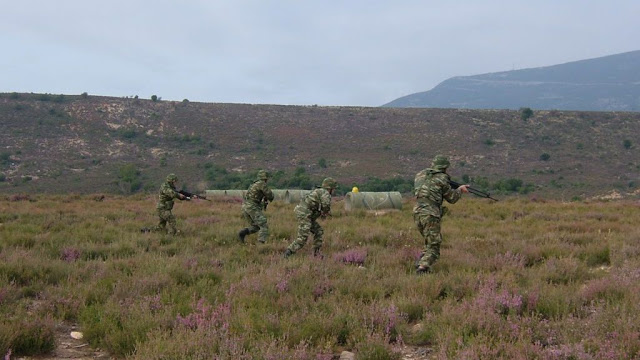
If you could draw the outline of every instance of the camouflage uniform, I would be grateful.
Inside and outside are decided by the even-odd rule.
[[[462,193],[460,189],[453,189],[449,183],[450,177],[446,172],[449,162],[445,157],[439,155],[434,158],[432,163],[432,167],[423,170],[416,175],[414,192],[417,202],[413,210],[413,216],[417,227],[423,237],[425,242],[425,246],[418,264],[419,267],[423,268],[422,272],[428,272],[433,264],[440,258],[440,246],[442,242],[441,227],[441,220],[447,209],[442,206],[444,200],[450,203],[455,203],[460,199]]]
[[[303,198],[299,204],[294,209],[298,223],[297,235],[295,240],[290,244],[285,253],[285,258],[295,253],[306,244],[308,237],[310,233],[314,235],[314,255],[318,255],[323,242],[323,230],[316,220],[320,217],[330,216],[331,198],[331,191],[336,188],[337,184],[332,178],[325,178],[321,188],[316,188]]]
[[[270,175],[266,171],[262,170],[258,172],[257,180],[249,187],[244,199],[242,206],[242,211],[244,219],[249,223],[249,227],[242,229],[238,235],[240,241],[244,242],[245,236],[258,232],[258,240],[262,243],[266,243],[269,235],[267,220],[263,212],[266,208],[266,203],[273,201],[274,196],[270,188],[268,187],[266,182]]]
[[[171,211],[174,205],[174,199],[181,197],[175,187],[175,183],[178,179],[176,175],[170,174],[166,177],[166,181],[161,186],[159,192],[159,200],[157,204],[157,213],[159,217],[159,223],[154,230],[159,231],[166,231],[166,226],[168,223],[168,233],[174,236],[177,232],[176,225],[176,219]]]

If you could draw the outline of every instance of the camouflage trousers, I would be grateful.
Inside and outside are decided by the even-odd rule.
[[[287,248],[293,253],[295,253],[305,245],[310,234],[314,234],[314,240],[313,244],[314,252],[319,250],[323,243],[323,234],[324,232],[322,228],[316,220],[316,218],[312,217],[310,213],[305,211],[297,206],[295,210],[298,223],[297,234],[296,239]]]
[[[440,246],[442,242],[441,227],[441,220],[439,217],[422,213],[414,213],[414,220],[424,240],[425,245],[421,254],[421,258],[419,260],[418,265],[424,267],[430,267],[440,258]]]
[[[242,211],[243,217],[249,225],[246,229],[249,235],[258,232],[258,240],[262,243],[266,243],[269,236],[269,230],[267,220],[263,212],[262,208],[253,204],[242,204]]]
[[[161,209],[157,209],[157,213],[159,217],[159,222],[155,229],[157,231],[163,231],[161,232],[167,231],[168,234],[173,235],[177,234],[176,223],[176,219],[170,210]],[[166,229],[168,224],[168,230]]]

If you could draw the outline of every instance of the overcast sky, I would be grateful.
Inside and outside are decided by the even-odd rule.
[[[308,1],[302,0],[152,0],[18,0],[0,0],[0,92],[23,92],[117,96],[138,96],[149,99],[154,94],[165,100],[270,104],[379,106],[402,96],[428,90],[450,77],[544,66],[632,51],[640,49],[640,0],[513,0],[509,1],[487,0],[341,0]]]

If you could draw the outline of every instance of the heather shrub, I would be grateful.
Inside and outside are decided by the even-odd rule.
[[[557,320],[565,317],[577,309],[578,305],[575,301],[575,290],[570,290],[555,286],[556,285],[546,285],[541,287],[537,300],[533,309],[535,314],[537,314],[546,319],[552,319]]]
[[[2,351],[3,354],[8,352],[7,346],[12,350],[12,354],[29,356],[46,354],[55,349],[54,322],[48,318],[39,318],[35,319],[26,316],[20,320],[14,319],[8,327],[6,324],[0,327],[0,347],[6,349]],[[4,334],[8,329],[11,333],[11,335]],[[5,345],[8,337],[9,340],[8,345]]]
[[[578,254],[578,258],[584,261],[587,266],[593,267],[597,266],[608,265],[611,263],[610,254],[610,247],[606,244],[590,244],[581,249],[581,250]]]
[[[12,342],[11,342],[14,332],[14,328],[8,323],[2,321],[0,324],[0,355],[8,354],[10,350]]]
[[[356,350],[357,356],[356,354],[357,359],[368,360],[397,360],[401,359],[401,355],[386,343],[385,339],[374,336],[371,336],[357,346]]]
[[[415,263],[424,244],[412,221],[413,200],[406,200],[402,210],[390,212],[344,211],[342,200],[334,199],[332,219],[320,220],[325,230],[324,258],[312,257],[312,240],[292,258],[283,259],[282,254],[296,232],[293,204],[273,202],[266,213],[272,234],[267,244],[258,244],[254,234],[244,246],[236,242],[237,231],[245,226],[236,200],[179,202],[174,210],[182,234],[174,237],[156,233],[140,233],[139,228],[155,225],[155,196],[113,197],[98,203],[92,197],[51,195],[24,202],[0,198],[0,238],[0,314],[0,352],[10,349],[19,322],[77,325],[91,346],[107,350],[111,356],[144,359],[188,358],[279,359],[333,359],[343,350],[353,351],[357,358],[401,358],[403,346],[417,347],[434,358],[563,359],[635,358],[639,356],[640,312],[640,231],[637,226],[640,209],[635,202],[564,202],[509,199],[495,203],[468,197],[453,206],[444,220],[441,258],[428,276],[415,276]],[[46,334],[33,332],[28,347],[42,355]]]

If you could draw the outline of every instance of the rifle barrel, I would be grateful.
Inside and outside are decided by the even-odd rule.
[[[493,197],[488,193],[471,187],[467,187],[468,191],[474,195],[490,199],[495,201],[499,201]],[[455,187],[457,188],[463,185],[452,180],[450,180],[450,185]]]

